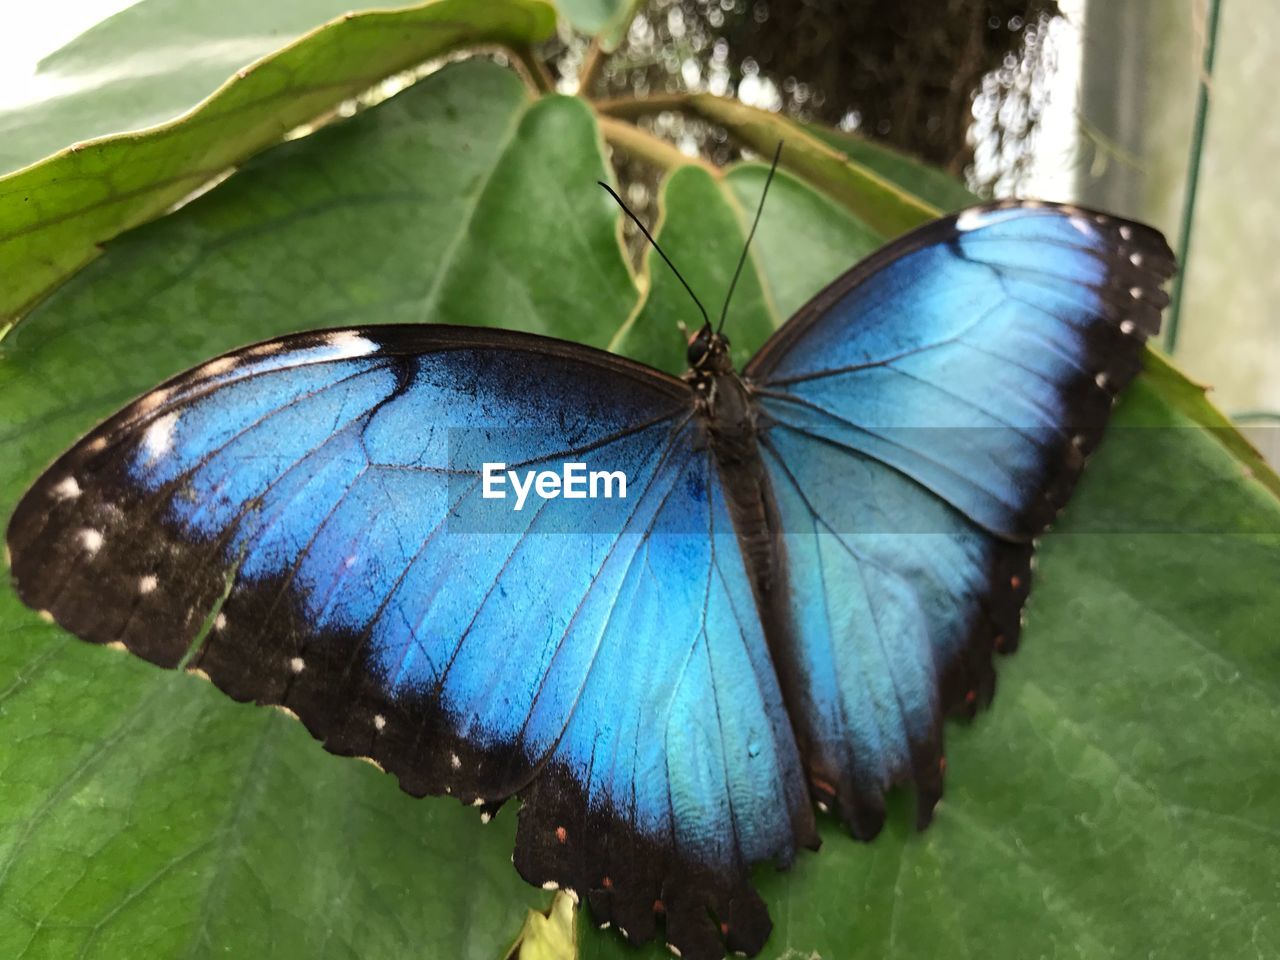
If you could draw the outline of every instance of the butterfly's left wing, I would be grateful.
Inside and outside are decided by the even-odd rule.
[[[269,342],[215,359],[148,394],[89,435],[53,465],[18,505],[7,532],[15,583],[22,599],[88,641],[118,645],[161,666],[196,669],[234,698],[287,707],[331,752],[372,758],[413,794],[449,793],[488,812],[516,793],[523,798],[514,862],[529,881],[573,888],[634,940],[648,939],[664,913],[667,938],[690,957],[720,957],[725,946],[758,951],[769,929],[768,913],[748,882],[751,862],[790,859],[797,842],[812,842],[812,822],[799,761],[724,498],[682,382],[600,351],[504,331],[422,326],[319,332]],[[595,499],[531,496],[523,506],[485,496],[482,463],[626,473],[627,493]]]
[[[894,783],[914,782],[926,820],[942,788],[941,717],[986,703],[993,690],[992,651],[1013,649],[1029,584],[1032,542],[1066,501],[1106,422],[1116,395],[1138,372],[1143,341],[1157,330],[1174,259],[1163,239],[1152,229],[1073,207],[1010,202],[980,207],[940,220],[896,241],[821,292],[769,341],[745,371],[761,407],[762,449],[780,515],[786,579],[774,588],[781,639],[772,644],[815,795],[838,809],[857,835],[873,835],[884,819],[883,792]]]

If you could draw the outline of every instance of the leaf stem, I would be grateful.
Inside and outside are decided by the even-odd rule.
[[[633,125],[607,116],[598,116],[597,120],[602,134],[608,143],[625,151],[667,172],[688,165],[700,166],[717,178],[721,173],[718,169],[703,159],[686,155],[672,145]]]
[[[534,89],[543,94],[555,92],[555,81],[540,59],[529,45],[521,45],[510,48],[526,74]]]
[[[688,94],[676,93],[639,97],[631,96],[598,100],[593,104],[597,112],[609,116],[628,119],[668,110],[682,110],[696,112],[696,107]]]
[[[579,74],[579,82],[578,93],[585,98],[591,99],[590,90],[596,81],[605,61],[606,57],[598,37],[593,37],[584,58],[583,66]]]
[[[1205,29],[1202,70],[1199,83],[1188,170],[1186,193],[1179,232],[1178,251],[1181,267],[1174,281],[1169,318],[1164,339],[1164,350],[1170,354],[1174,353],[1177,344],[1186,277],[1188,273],[1191,239],[1201,166],[1205,143],[1212,77],[1216,51],[1221,5],[1220,0],[1209,0]]]

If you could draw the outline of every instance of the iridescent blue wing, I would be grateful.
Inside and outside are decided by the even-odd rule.
[[[653,935],[656,904],[665,913],[667,937],[690,957],[720,956],[725,945],[756,951],[769,931],[767,912],[749,884],[747,866],[764,858],[785,862],[814,835],[799,758],[766,650],[754,599],[724,500],[681,382],[599,351],[509,332],[437,327],[387,327],[300,335],[237,351],[182,375],[120,412],[59,459],[20,502],[8,530],[13,572],[20,597],[87,641],[118,644],[159,665],[200,671],[234,698],[287,707],[331,752],[373,758],[412,794],[449,793],[489,814],[512,794],[523,797],[514,862],[527,880],[573,888],[635,940]],[[628,476],[626,499],[531,499],[521,511],[484,496],[482,463],[557,467],[566,460]]]
[[[837,807],[856,835],[871,836],[883,821],[883,792],[894,783],[913,782],[920,795],[920,819],[926,822],[942,786],[941,717],[984,704],[993,692],[992,650],[1014,648],[1030,579],[1031,544],[1069,497],[1088,452],[1097,444],[1117,393],[1138,373],[1143,341],[1157,330],[1174,259],[1163,239],[1152,229],[1072,207],[1002,202],[935,222],[893,243],[821,292],[769,341],[746,370],[762,410],[762,448],[778,507],[787,577],[773,589],[783,641],[772,644],[815,797]]]

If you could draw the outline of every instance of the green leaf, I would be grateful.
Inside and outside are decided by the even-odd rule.
[[[576,929],[575,899],[562,890],[555,894],[548,912],[530,910],[516,946],[512,951],[511,960],[576,960]]]
[[[311,121],[390,74],[448,52],[484,43],[522,45],[546,36],[555,24],[552,9],[540,0],[495,0],[478,5],[465,0],[441,0],[401,11],[354,14],[338,19],[243,69],[186,116],[142,132],[77,145],[0,180],[0,275],[7,278],[0,292],[0,329],[51,287],[96,256],[97,246],[128,228],[151,219],[299,125]],[[112,111],[108,98],[105,109],[115,123],[167,117],[207,89],[209,67],[189,74],[181,69],[201,43],[184,44],[180,33],[160,56],[160,77],[146,76],[149,85],[164,88],[164,69],[175,70],[184,78],[171,93],[139,98],[137,109]],[[102,42],[73,47],[50,63],[83,70],[113,52],[120,39],[118,23],[112,20],[97,34]],[[228,60],[251,59],[276,37],[251,36],[242,44],[215,31],[212,41],[219,71]],[[289,6],[290,16],[268,16],[263,27],[299,22],[301,9]],[[70,108],[99,109],[97,92],[64,102]],[[127,98],[149,62],[144,58],[118,95]],[[54,124],[61,138],[81,119],[73,114]],[[200,29],[203,21],[180,21]]]
[[[994,709],[969,726],[949,726],[947,796],[927,832],[915,833],[909,800],[896,796],[890,824],[874,844],[858,844],[828,819],[818,855],[803,853],[785,874],[761,866],[754,874],[776,925],[764,957],[850,960],[929,956],[1008,958],[1062,954],[1082,958],[1269,955],[1280,951],[1280,768],[1257,759],[1273,755],[1280,712],[1280,667],[1274,640],[1280,600],[1280,508],[1273,474],[1195,386],[1155,354],[1148,354],[1149,370],[1124,397],[1108,436],[1054,533],[1044,538],[1020,652],[1002,662]],[[762,216],[753,256],[726,326],[737,356],[752,354],[770,328],[879,241],[862,221],[781,172]],[[658,239],[687,276],[722,291],[742,243],[766,170],[752,163],[734,168],[722,181],[683,169],[668,178]],[[690,315],[687,298],[661,262],[651,255],[649,298],[615,346],[670,370],[680,366],[670,318]],[[668,954],[656,945],[638,952],[593,931],[581,919],[582,960],[655,960]],[[913,163],[884,152],[874,161],[888,183],[912,183]]]
[[[877,246],[881,240],[871,229],[837,205],[781,170],[774,178],[757,236],[730,305],[726,330],[732,342],[735,363],[740,367],[766,338],[819,289]],[[768,168],[757,163],[739,164],[720,179],[693,165],[680,168],[665,180],[658,239],[717,324],[725,296],[762,193]],[[611,345],[613,349],[678,375],[686,369],[685,343],[676,323],[681,320],[691,332],[701,324],[701,317],[683,286],[652,250],[645,257],[651,284],[647,298]]]
[[[846,157],[849,162],[863,166],[941,211],[952,212],[980,201],[980,197],[968,190],[951,176],[896,149],[852,133],[847,133],[815,124],[805,124],[804,129]]]
[[[1280,519],[1274,476],[1178,372],[1152,358],[1055,532],[1045,537],[1021,652],[1004,662],[994,709],[970,726],[948,728],[949,792],[928,832],[909,830],[910,803],[896,796],[885,835],[865,846],[824,822],[824,848],[781,873],[762,865],[756,875],[776,925],[764,957],[787,958],[1245,956],[1280,954],[1280,768],[1271,762],[1280,712],[1280,666],[1273,642],[1280,609]],[[488,63],[453,65],[376,108],[269,151],[178,212],[108,242],[102,256],[53,293],[0,346],[0,515],[55,455],[105,413],[182,368],[252,339],[314,326],[429,319],[519,327],[604,344],[618,328],[617,348],[678,371],[684,350],[675,322],[701,319],[674,277],[651,255],[642,305],[618,243],[618,215],[592,181],[608,176],[589,108],[568,97],[533,98],[513,76]],[[413,801],[371,767],[326,755],[288,718],[229,702],[205,683],[74,641],[21,606],[6,586],[0,601],[0,957],[91,956],[503,957],[526,915],[549,904],[510,869],[513,810],[488,827],[449,800]],[[809,296],[892,231],[929,214],[939,197],[910,198],[911,169],[888,153],[855,161],[811,135],[775,182],[726,327],[742,357]],[[716,176],[690,164],[663,185],[661,240],[716,316],[763,184],[764,167],[748,162]],[[657,945],[635,952],[579,914],[580,958],[666,957]],[[749,113],[735,121],[765,148],[786,122]]]
[[[761,155],[771,157],[779,141],[783,141],[782,166],[835,200],[883,236],[892,238],[938,215],[938,208],[905,190],[900,184],[870,166],[851,159],[800,125],[781,115],[704,92],[681,95],[610,101],[601,106],[607,113],[624,118],[661,109],[689,110],[721,126]]]
[[[606,52],[614,49],[625,35],[628,25],[641,4],[641,0],[556,0],[558,7],[576,30],[597,37],[601,46]]]
[[[414,801],[373,768],[325,754],[296,723],[270,711],[233,704],[204,682],[68,638],[21,606],[6,582],[0,600],[0,957],[237,955],[287,957],[464,957],[499,960],[529,908],[544,908],[548,895],[523,883],[511,867],[514,808],[488,827],[453,801]],[[604,343],[629,312],[636,294],[617,236],[616,209],[593,181],[608,177],[591,115],[581,102],[560,96],[533,100],[512,72],[475,60],[448,68],[375,108],[270,151],[181,211],[109,243],[100,258],[47,299],[0,347],[0,516],[58,451],[124,401],[174,372],[241,343],[311,326],[418,320],[501,324]]]
[[[74,143],[121,132],[137,130],[174,119],[205,99],[241,68],[280,49],[324,23],[360,7],[344,0],[223,0],[215,5],[187,0],[140,0],[93,26],[39,63],[36,74],[22,90],[6,91],[5,106],[0,112],[0,173],[10,173]],[[387,9],[412,5],[402,2],[375,5]]]

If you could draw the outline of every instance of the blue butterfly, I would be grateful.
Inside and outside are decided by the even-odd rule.
[[[942,719],[973,712],[993,696],[993,652],[1013,650],[1031,579],[1032,544],[1066,501],[1121,389],[1138,373],[1143,341],[1157,331],[1174,257],[1153,229],[1070,206],[995,202],[940,220],[897,240],[823,290],[771,338],[740,374],[730,366],[727,338],[708,322],[690,340],[684,379],[585,346],[502,330],[421,325],[310,332],[239,349],[172,379],[102,424],[57,461],[22,499],[7,531],[19,596],[89,642],[119,644],[154,664],[198,671],[235,699],[287,707],[330,752],[372,758],[413,795],[449,793],[489,815],[510,797],[521,797],[514,865],[530,883],[571,889],[633,942],[652,938],[661,919],[668,943],[694,960],[762,949],[771,924],[748,872],[760,860],[789,865],[798,847],[817,847],[813,805],[833,811],[862,840],[880,830],[890,787],[913,784],[923,827],[942,791]]]

